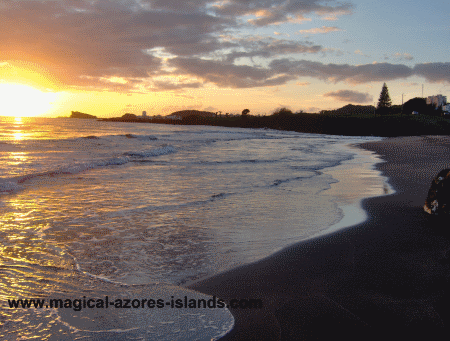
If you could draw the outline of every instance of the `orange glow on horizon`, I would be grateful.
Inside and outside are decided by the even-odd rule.
[[[4,83],[0,85],[0,116],[27,117],[32,117],[42,115],[44,114],[52,108],[52,102],[58,97],[58,93],[44,92],[27,85],[19,84]]]
[[[52,108],[52,103],[57,99],[58,95],[55,91],[58,88],[55,82],[55,78],[51,76],[49,72],[35,63],[24,62],[20,61],[5,61],[0,63],[0,80],[2,80],[0,84],[0,116],[25,117],[32,117],[42,115]]]
[[[63,86],[51,72],[46,68],[40,65],[36,62],[32,63],[24,61],[5,61],[0,63],[0,78],[3,83],[8,83],[25,85],[42,90],[49,90],[56,91]]]

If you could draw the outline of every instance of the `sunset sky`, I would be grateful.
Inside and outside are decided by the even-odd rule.
[[[68,116],[73,109],[102,117],[119,116],[127,112],[139,114],[145,109],[149,115],[170,113],[178,110],[191,109],[239,113],[246,107],[253,114],[268,114],[281,107],[310,112],[341,107],[349,103],[367,105],[375,104],[385,81],[394,104],[419,96],[427,96],[439,94],[450,96],[450,2],[446,0],[356,0],[349,2],[301,0],[98,0],[0,0],[0,116]]]

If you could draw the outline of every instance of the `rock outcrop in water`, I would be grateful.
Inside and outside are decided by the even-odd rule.
[[[97,119],[97,117],[93,115],[88,114],[75,111],[72,111],[71,114],[70,118],[74,118],[89,119]]]
[[[445,169],[440,172],[432,182],[429,192],[424,205],[424,209],[427,213],[436,215],[441,214],[450,214],[450,169]]]

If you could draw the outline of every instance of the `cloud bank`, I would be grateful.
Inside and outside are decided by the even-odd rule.
[[[108,0],[12,1],[0,0],[0,75],[6,79],[14,74],[1,71],[8,67],[25,68],[51,76],[60,87],[130,92],[163,91],[179,91],[183,89],[203,87],[206,82],[220,87],[235,88],[246,88],[281,85],[292,81],[305,82],[312,78],[333,83],[357,84],[407,78],[414,75],[422,77],[431,82],[450,82],[450,63],[421,63],[412,67],[401,64],[384,63],[359,65],[337,64],[326,64],[307,60],[308,55],[332,53],[328,49],[314,42],[236,34],[250,27],[260,27],[307,20],[307,15],[317,15],[328,20],[352,13],[353,5],[347,2],[308,0],[230,0],[226,1],[210,0]],[[324,33],[336,31],[337,27],[324,26],[311,33]],[[404,54],[397,56],[410,61],[411,55]]]

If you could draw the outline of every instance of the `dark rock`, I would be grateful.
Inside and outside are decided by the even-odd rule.
[[[90,114],[83,113],[76,111],[72,111],[71,114],[70,118],[74,118],[89,119],[97,119],[97,117],[93,115],[88,115]]]
[[[424,211],[430,214],[436,215],[441,214],[450,214],[450,169],[445,169],[440,172],[432,182],[429,192],[424,205]]]

